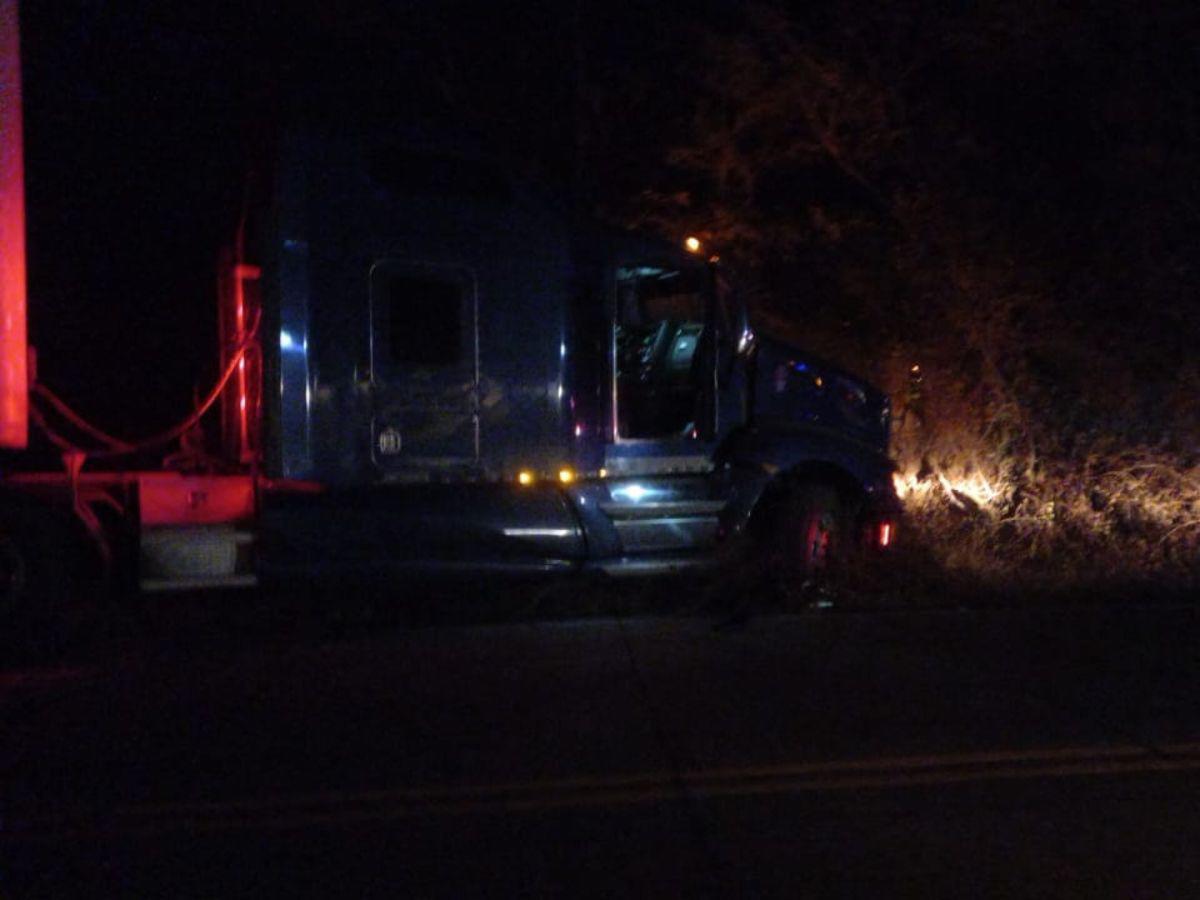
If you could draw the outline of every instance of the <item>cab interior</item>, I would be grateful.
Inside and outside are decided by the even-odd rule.
[[[707,353],[707,283],[703,271],[691,271],[665,266],[643,265],[619,268],[617,275],[616,354],[616,394],[618,439],[698,438],[702,417]]]

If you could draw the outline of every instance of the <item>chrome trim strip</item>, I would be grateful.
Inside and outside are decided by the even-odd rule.
[[[610,476],[692,473],[707,473],[715,469],[712,459],[706,455],[629,457],[615,456],[606,452],[605,466]]]
[[[717,516],[725,507],[725,501],[677,501],[673,502],[625,503],[603,502],[598,505],[600,509],[614,519],[695,518],[708,518]]]

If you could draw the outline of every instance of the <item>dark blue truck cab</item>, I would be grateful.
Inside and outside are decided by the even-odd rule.
[[[755,335],[737,294],[714,257],[580,221],[545,193],[484,158],[419,141],[306,132],[284,140],[269,213],[259,225],[253,253],[261,269],[263,384],[260,568],[266,576],[314,578],[453,571],[528,573],[597,569],[612,573],[669,571],[711,559],[717,543],[742,535],[784,481],[818,483],[840,505],[843,539],[887,544],[896,505],[887,450],[888,400],[872,387],[787,345]]]

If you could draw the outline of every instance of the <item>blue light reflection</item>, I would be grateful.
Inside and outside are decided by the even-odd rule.
[[[654,496],[659,492],[655,489],[645,487],[641,484],[633,483],[634,484],[623,485],[610,490],[610,496],[615,500],[623,500],[635,503],[641,502],[645,498]]]
[[[280,330],[280,347],[281,351],[286,352],[305,353],[307,349],[307,341],[299,344],[287,330]]]

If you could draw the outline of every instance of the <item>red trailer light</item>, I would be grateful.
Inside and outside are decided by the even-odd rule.
[[[889,547],[893,538],[893,523],[885,521],[879,524],[878,535],[878,544],[881,549],[885,549]]]
[[[246,346],[244,355],[238,361],[228,386],[222,395],[222,433],[224,450],[229,458],[245,464],[253,463],[258,457],[260,445],[261,383],[261,340],[255,339]],[[233,349],[246,343],[248,333],[262,310],[258,282],[261,273],[258,267],[235,261],[231,253],[224,259],[220,311],[221,367],[227,367]]]
[[[19,448],[26,447],[28,430],[28,385],[27,365],[25,220],[20,51],[17,0],[0,0],[0,446]]]
[[[246,354],[238,362],[237,382],[238,410],[239,462],[252,462],[257,448],[252,440],[248,412],[248,383],[246,369]],[[235,334],[239,343],[246,339],[246,296],[245,285],[247,280],[257,280],[260,276],[260,270],[256,267],[240,264],[235,267]]]

